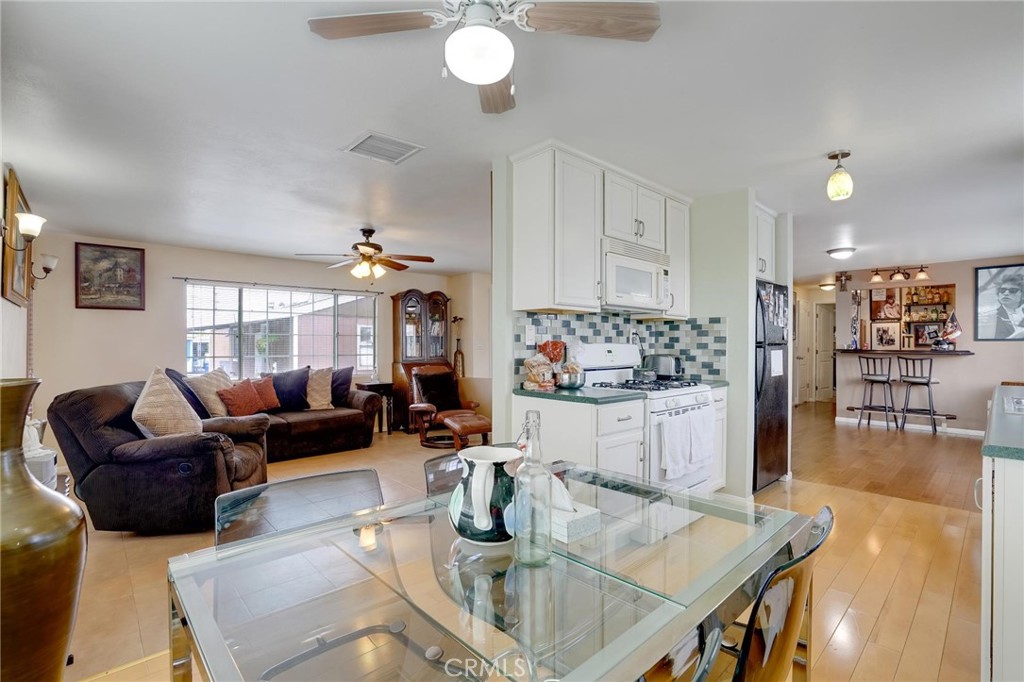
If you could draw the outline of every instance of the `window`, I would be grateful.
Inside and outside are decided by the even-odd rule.
[[[186,371],[190,374],[204,373],[220,367],[234,378],[257,377],[263,372],[279,372],[309,365],[314,368],[354,366],[356,373],[369,372],[375,367],[376,311],[375,296],[355,293],[186,282]]]

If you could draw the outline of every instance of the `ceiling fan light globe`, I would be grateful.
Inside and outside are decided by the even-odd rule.
[[[362,260],[351,269],[351,274],[357,278],[365,278],[371,274],[371,269],[370,265],[366,260]]]
[[[845,200],[851,196],[853,191],[853,183],[852,178],[848,172],[838,163],[836,168],[830,176],[827,183],[827,195],[830,200],[835,201]]]
[[[502,32],[488,25],[468,25],[452,33],[446,40],[444,50],[445,60],[450,71],[462,81],[476,85],[485,85],[494,83],[505,77],[511,70],[514,60],[514,48],[510,39]]]
[[[384,267],[377,263],[374,263],[371,268],[372,275],[376,278],[382,277],[388,272]]]

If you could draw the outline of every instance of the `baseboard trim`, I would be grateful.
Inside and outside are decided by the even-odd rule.
[[[948,427],[945,419],[939,419],[937,427],[939,434],[980,439],[984,439],[984,431]],[[931,423],[917,424],[908,421],[905,427],[906,431],[931,433]],[[878,419],[883,416],[877,413],[871,424],[864,422],[860,426],[872,428],[885,429],[884,418]],[[857,426],[858,419],[854,417],[841,417],[837,416],[834,421],[838,425],[848,425]]]

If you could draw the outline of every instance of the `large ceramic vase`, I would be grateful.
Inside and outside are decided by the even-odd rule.
[[[25,420],[32,397],[40,382],[35,379],[1,379],[0,384],[0,446],[3,452],[0,467],[0,524],[2,535],[0,562],[0,601],[2,640],[0,678],[6,682],[17,680],[58,680],[62,678],[74,623],[86,554],[86,525],[83,513],[75,503],[38,482],[27,469],[22,450],[22,439]]]
[[[512,540],[510,516],[514,498],[514,466],[522,455],[517,448],[478,446],[464,449],[458,453],[463,462],[463,474],[459,484],[452,493],[449,504],[449,518],[456,532],[463,538],[473,543],[486,544],[506,543]]]

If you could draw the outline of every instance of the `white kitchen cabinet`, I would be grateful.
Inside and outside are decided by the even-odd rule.
[[[543,462],[550,463],[557,460],[567,460],[593,467],[598,467],[642,477],[644,450],[644,400],[623,401],[606,405],[572,402],[534,396],[512,395],[512,422],[518,426],[524,418],[527,410],[539,410],[541,418],[541,446]]]
[[[756,278],[775,282],[776,271],[775,262],[775,216],[759,205],[756,212],[756,244],[757,242],[755,269]]]
[[[570,310],[595,312],[600,310],[600,240],[603,222],[603,171],[596,165],[558,149],[548,148],[513,160],[512,275],[512,303],[515,310]]]
[[[713,459],[710,480],[710,490],[715,491],[724,487],[726,479],[726,440],[727,432],[726,425],[727,387],[712,388],[712,396],[715,413],[713,448]]]
[[[666,243],[665,232],[665,196],[634,181],[607,170],[604,174],[604,235],[650,248],[660,252],[665,252]]]
[[[642,479],[644,475],[643,465],[644,457],[644,443],[642,430],[632,430],[597,438],[595,450],[597,467],[604,470],[624,474]]]
[[[981,681],[1024,680],[1024,581],[1024,504],[1024,416],[1008,412],[1004,400],[1024,400],[1024,387],[1001,385],[994,391],[985,438],[982,448],[983,470],[980,505],[982,509],[981,623]]]

